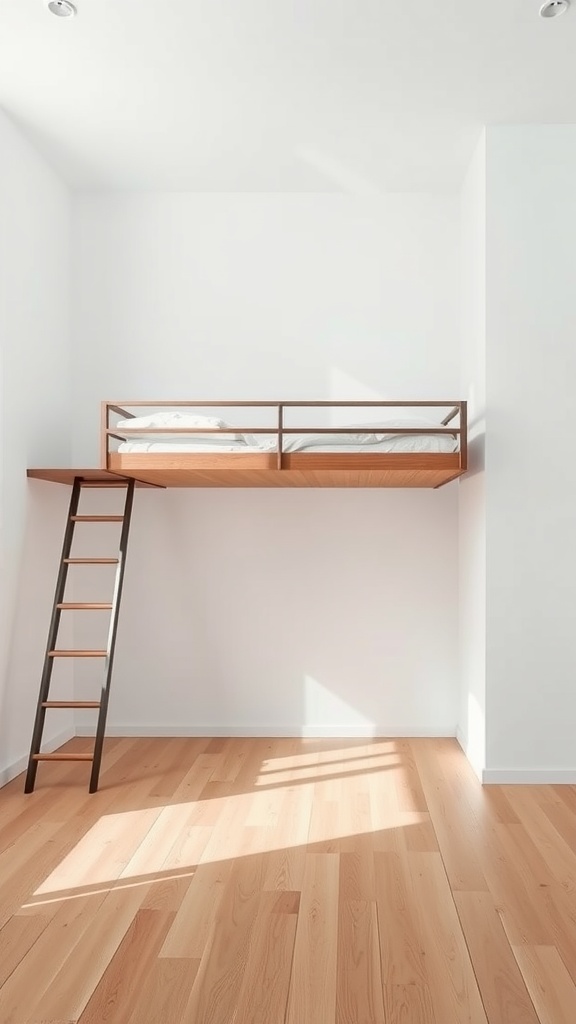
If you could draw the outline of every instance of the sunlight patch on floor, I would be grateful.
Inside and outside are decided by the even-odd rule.
[[[106,815],[100,818],[36,890],[34,897],[55,898],[65,892],[146,878],[148,882],[167,879],[174,871],[183,871],[205,864],[295,848],[307,843],[333,841],[375,831],[404,828],[427,820],[427,815],[416,811],[401,811],[392,800],[372,799],[367,792],[357,802],[341,799],[339,780],[328,780],[324,786],[279,787],[273,791],[256,791],[229,797],[214,827],[193,824],[194,816],[206,812],[207,800]],[[314,809],[311,821],[307,816],[314,800]]]

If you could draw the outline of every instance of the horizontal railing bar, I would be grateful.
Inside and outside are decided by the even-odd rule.
[[[361,433],[366,434],[438,434],[446,433],[451,435],[460,433],[460,429],[456,427],[445,427],[441,425],[427,428],[391,427],[384,425],[371,425],[363,427],[332,427],[328,428],[320,427],[283,428],[283,433],[295,434],[306,433],[331,434],[338,434],[342,433],[351,434],[356,434]]]
[[[266,408],[291,407],[312,408],[347,407],[368,408],[387,407],[391,408],[428,407],[446,408],[451,407],[460,407],[461,402],[453,400],[440,401],[436,400],[394,401],[390,400],[374,401],[330,401],[326,400],[318,401],[231,401],[227,400],[219,401],[140,401],[123,402],[123,405],[134,408],[181,407],[243,407]],[[107,403],[109,409],[115,408],[111,403]]]
[[[123,432],[123,436],[118,435],[115,430],[107,430],[106,433],[110,436],[115,437],[121,440],[127,435],[158,434],[168,433],[181,434],[204,434],[208,433],[216,435],[224,435],[233,434],[241,432],[258,433],[272,433],[276,432],[276,426],[264,427],[234,426],[230,426],[226,428],[202,427],[191,428],[166,426],[164,427],[150,427],[152,428],[138,427],[135,428],[129,427],[122,428]]]
[[[282,428],[282,433],[287,434],[315,433],[336,434],[346,433],[351,434],[367,433],[432,434],[444,433],[455,434],[460,433],[460,428],[454,427],[437,426],[412,428],[402,427],[390,427],[386,424],[378,425],[373,424],[368,426],[318,427],[306,427]],[[258,428],[241,426],[228,429],[214,428],[186,428],[174,427],[125,429],[125,436],[139,436],[151,434],[185,434],[190,435],[211,433],[218,436],[234,433],[273,434],[278,432],[276,427]],[[106,432],[111,435],[117,437],[110,431]]]

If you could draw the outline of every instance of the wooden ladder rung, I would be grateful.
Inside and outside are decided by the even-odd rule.
[[[128,483],[124,481],[88,480],[82,480],[81,485],[82,488],[106,489],[127,489]]]
[[[69,518],[74,522],[123,522],[125,516],[119,515],[74,515]]]
[[[64,558],[63,561],[66,564],[118,564],[119,559],[115,558]]]
[[[59,610],[109,610],[113,608],[112,603],[80,602],[64,602],[56,605]]]
[[[33,754],[31,758],[35,761],[93,761],[93,754],[56,753],[38,754]]]
[[[106,657],[108,652],[105,650],[53,650],[48,652],[48,656],[53,658],[56,657]]]
[[[42,701],[42,707],[49,709],[96,709],[100,708],[101,704],[99,701]]]

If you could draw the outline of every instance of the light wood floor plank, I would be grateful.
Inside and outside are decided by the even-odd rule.
[[[258,914],[254,924],[253,936],[238,998],[238,1009],[234,1024],[284,1024],[285,1019],[300,898],[298,894],[287,894],[267,892],[262,894]]]
[[[438,1022],[452,1020],[458,1024],[488,1024],[465,939],[462,932],[442,860],[438,853],[411,853],[408,857],[425,945],[428,983],[432,1000]]]
[[[244,972],[247,964],[253,932],[260,906],[263,872],[263,857],[249,857],[235,862],[228,880],[225,893],[215,914],[190,999],[186,1009],[186,1018],[198,1024],[211,1024],[215,1020],[233,1021],[237,1010]]]
[[[21,916],[15,916],[11,918],[0,932],[0,1001],[2,997],[2,990],[7,980],[22,961],[29,955],[32,948],[49,923],[50,918],[39,914],[33,917]]]
[[[80,1024],[100,1024],[107,1020],[125,1021],[130,1016],[134,1003],[153,965],[174,916],[172,912],[138,909],[123,939],[96,987],[79,1019]]]
[[[386,1024],[384,1009],[376,902],[344,900],[339,903],[336,1024]]]
[[[21,960],[0,991],[0,1020],[4,1022],[33,1022],[34,1010],[52,984],[61,982],[65,975],[65,965],[74,948],[83,949],[82,941],[106,897],[105,892],[89,896],[82,896],[64,901],[25,959]]]
[[[185,1024],[190,1020],[184,1015],[201,961],[186,958],[178,959],[161,958],[153,963],[140,993],[136,998],[131,1014],[117,1024]]]
[[[73,942],[68,935],[58,942],[58,947],[67,949],[68,954],[61,968],[38,999],[28,1018],[29,1024],[42,1024],[46,1021],[77,1021],[105,974],[117,950],[133,922],[149,887],[141,885],[127,888],[114,889],[108,893],[102,902],[90,910],[88,924],[83,931],[81,941]]]
[[[417,985],[385,985],[384,990],[384,1002],[386,1009],[386,1024],[443,1024],[435,1015],[428,986],[419,984]]]
[[[214,920],[226,891],[233,865],[232,861],[217,862],[202,864],[196,868],[159,956],[173,959],[183,957],[200,960],[204,952],[213,924]]]
[[[422,933],[413,881],[408,868],[407,858],[397,853],[379,853],[375,853],[375,871],[382,981],[389,991],[394,992],[397,987],[416,986],[426,987],[428,982]]]
[[[307,856],[305,873],[299,911],[286,1024],[334,1024],[336,1003],[339,870],[337,853],[315,853]]]
[[[514,952],[539,1017],[540,1024],[573,1024],[576,1016],[576,987],[555,947],[551,946],[524,946],[514,946]]]
[[[539,1024],[535,1009],[507,939],[490,893],[473,893],[455,892],[454,897],[463,932],[468,946],[489,1024]]]

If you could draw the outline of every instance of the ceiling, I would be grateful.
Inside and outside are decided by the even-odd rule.
[[[576,0],[566,15],[550,21],[538,17],[538,0],[325,0],[77,0],[78,18],[63,21],[49,14],[42,0],[0,0],[0,105],[74,187],[223,191],[342,191],[368,195],[389,191],[447,190],[458,186],[480,124],[576,121]]]

